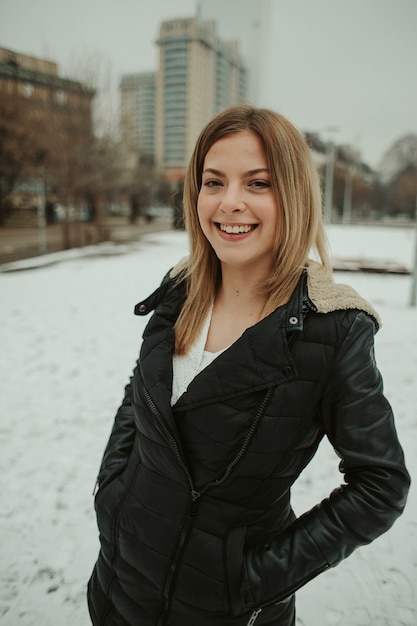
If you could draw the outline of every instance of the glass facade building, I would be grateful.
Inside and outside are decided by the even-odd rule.
[[[244,101],[246,96],[246,70],[238,51],[237,42],[225,42],[218,39],[215,21],[202,21],[192,18],[166,21],[162,23],[157,43],[159,48],[159,65],[157,75],[156,104],[156,160],[161,171],[170,179],[174,181],[182,178],[196,139],[202,127],[215,113],[231,104]]]
[[[154,72],[144,72],[146,73],[131,74],[122,76],[120,84],[121,104],[121,133],[124,144],[131,149],[136,150],[142,155],[153,160],[155,153],[155,97],[156,81]]]

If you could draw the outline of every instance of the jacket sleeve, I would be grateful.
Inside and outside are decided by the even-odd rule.
[[[341,459],[340,469],[344,474],[345,483],[331,493],[329,497],[297,519],[285,531],[270,542],[245,549],[241,573],[240,588],[234,599],[240,598],[233,607],[235,615],[255,607],[266,606],[284,599],[322,571],[336,565],[361,545],[367,544],[389,529],[404,508],[410,481],[404,462],[403,453],[397,437],[391,408],[383,393],[382,380],[374,359],[374,324],[367,315],[359,312],[336,355],[321,401],[320,414],[326,434]]]
[[[118,409],[116,415],[111,433],[105,449],[99,472],[97,481],[99,490],[103,487],[124,470],[127,465],[133,445],[136,432],[136,428],[133,413],[131,398],[131,384],[132,378],[124,391],[124,397],[122,403]]]

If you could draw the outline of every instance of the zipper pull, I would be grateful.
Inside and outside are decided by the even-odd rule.
[[[201,495],[202,494],[194,489],[192,489],[191,492],[191,506],[189,512],[189,514],[192,518],[195,514],[197,501],[200,497]]]
[[[259,614],[262,610],[262,608],[260,608],[254,610],[247,625],[248,626],[253,626]]]
[[[191,497],[193,502],[195,502],[201,495],[202,494],[194,489],[192,489],[191,492]]]

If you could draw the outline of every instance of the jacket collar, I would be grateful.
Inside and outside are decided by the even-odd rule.
[[[365,311],[373,320],[377,331],[381,325],[381,321],[379,315],[374,308],[351,287],[348,285],[335,283],[332,272],[324,268],[315,261],[309,260],[307,267],[307,297],[309,303],[316,312],[322,313],[326,314],[338,310],[344,310],[355,309]]]
[[[323,268],[317,261],[309,260],[301,278],[287,306],[288,316],[286,323],[287,331],[302,330],[303,326],[303,314],[308,309],[321,313],[327,313],[339,310],[358,309],[366,312],[373,320],[377,330],[381,325],[380,317],[376,310],[349,285],[335,283],[332,272]],[[184,281],[179,281],[170,277],[170,273],[168,273],[158,288],[147,298],[135,306],[135,315],[146,315],[160,305],[167,293],[177,288],[181,293],[181,305],[185,296],[185,288]]]
[[[303,330],[305,313],[309,310],[325,314],[337,310],[358,309],[366,311],[373,319],[377,329],[379,325],[379,317],[375,310],[350,287],[334,283],[332,274],[313,261],[309,262],[288,303],[278,309],[249,329],[227,350],[218,357],[192,381],[187,392],[177,401],[176,408],[184,408],[214,401],[220,397],[224,399],[266,388],[294,378],[297,374],[289,347],[289,337]],[[165,413],[169,407],[172,382],[172,357],[174,346],[174,336],[173,327],[185,298],[185,281],[179,281],[167,276],[161,285],[147,298],[136,305],[135,314],[144,315],[156,310],[144,332],[140,361],[142,376],[146,387],[158,408]]]
[[[183,303],[185,298],[185,286],[184,281],[179,281],[170,277],[169,272],[158,288],[145,299],[136,304],[134,310],[135,315],[146,315],[158,308],[160,313],[160,307],[163,303],[167,295],[169,296],[168,310],[164,307],[163,313],[167,314],[170,305],[174,304],[171,314],[174,314],[175,320],[180,307]],[[302,277],[298,283],[289,302],[286,306],[287,310],[286,327],[287,331],[302,330],[303,326],[303,315],[306,309],[306,301],[308,298],[307,289],[306,272],[304,272]]]
[[[271,387],[294,378],[297,374],[288,344],[288,334],[303,329],[303,316],[305,279],[301,279],[289,303],[279,308],[254,326],[246,330],[240,338],[197,376],[190,385],[187,392],[177,401],[176,408],[180,409],[201,404],[212,403],[220,398],[226,399]],[[172,279],[167,279],[147,298],[136,305],[135,314],[145,315],[155,308],[155,313],[151,318],[144,332],[140,358],[140,368],[145,387],[162,414],[170,414],[169,406],[172,383],[172,357],[174,345],[174,337],[173,326],[181,309],[185,296],[185,288],[184,281],[178,282]]]
[[[176,299],[178,305],[173,307],[175,311],[183,302],[185,298],[185,281],[178,280],[181,277],[172,278],[169,271],[165,276],[160,285],[155,291],[146,298],[135,305],[134,310],[135,315],[146,315],[158,308],[169,295],[176,294],[175,298],[169,297],[169,306],[171,306]]]

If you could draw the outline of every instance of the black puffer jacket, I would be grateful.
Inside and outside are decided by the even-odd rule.
[[[174,407],[170,407],[174,337],[173,326],[184,299],[184,286],[169,279],[149,298],[137,306],[136,313],[145,314],[156,309],[145,330],[139,361],[117,416],[99,473],[96,506],[101,545],[100,555],[89,584],[89,607],[94,626],[245,626],[250,623],[291,625],[293,618],[293,592],[322,571],[337,564],[359,546],[368,543],[389,528],[404,508],[409,482],[390,407],[382,392],[382,382],[373,357],[373,337],[377,324],[373,310],[350,289],[337,286],[313,268],[307,283],[304,275],[290,302],[245,332],[243,336],[196,377]],[[313,456],[324,433],[339,454],[345,483],[309,512],[296,519],[289,502],[290,487]]]

